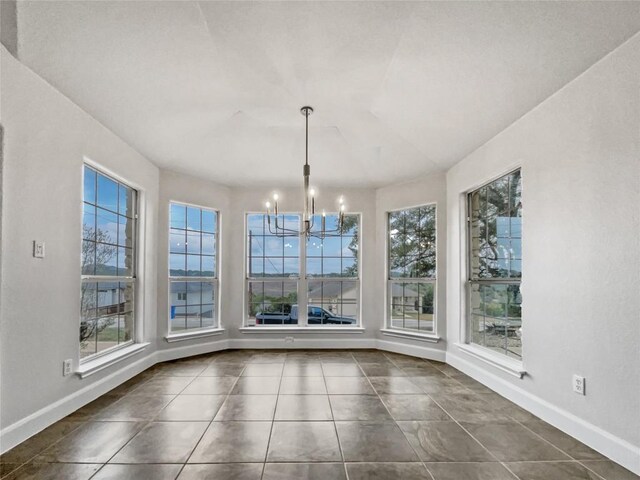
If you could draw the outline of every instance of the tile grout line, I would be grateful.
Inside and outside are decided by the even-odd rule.
[[[327,398],[330,408],[332,420],[342,460],[342,464],[346,479],[349,480],[349,476],[344,455],[344,452],[341,444],[339,435],[338,434],[336,421],[333,413],[333,409],[330,396],[325,374],[324,370],[322,367],[322,361],[321,363],[321,368],[323,376],[323,379],[327,393]],[[351,354],[352,359],[357,363],[355,357]]]
[[[224,400],[210,421],[191,451],[186,460],[182,465],[176,476],[176,480],[180,476],[182,472],[187,465],[195,450],[198,446],[202,440],[202,439],[211,426],[217,414],[227,400],[238,381],[242,373],[246,367],[243,367],[236,378],[235,382],[231,386]],[[192,380],[185,388],[185,389],[194,382],[196,378],[202,378],[202,373],[208,369],[210,365],[214,363],[215,359],[210,362],[208,366],[203,369],[197,377]],[[224,377],[218,377],[221,378],[226,378]]]
[[[276,400],[274,408],[273,413],[269,435],[265,452],[261,475],[260,478],[262,480],[266,468],[271,439],[272,438],[278,404],[280,396],[280,392],[282,383],[284,376],[284,368],[285,362],[283,362],[282,367],[280,374],[280,379],[278,387],[278,391],[276,395]]]

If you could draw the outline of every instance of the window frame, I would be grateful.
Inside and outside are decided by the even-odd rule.
[[[484,285],[517,285],[521,290],[522,284],[522,271],[520,277],[486,278],[474,278],[472,274],[472,207],[471,203],[473,194],[479,190],[488,186],[495,182],[520,171],[520,180],[522,184],[522,166],[516,166],[504,172],[497,175],[465,192],[464,194],[465,216],[465,233],[466,237],[465,246],[466,250],[464,258],[465,263],[466,277],[464,284],[464,298],[465,306],[462,311],[464,315],[463,327],[464,331],[462,339],[469,348],[476,348],[490,356],[499,355],[498,361],[513,362],[522,364],[523,358],[522,354],[519,359],[509,356],[504,353],[477,343],[472,342],[473,333],[472,324],[471,299],[473,284]],[[521,326],[522,324],[522,311],[521,313]],[[521,232],[521,243],[523,237]]]
[[[220,313],[221,309],[220,294],[220,236],[221,214],[219,209],[176,200],[169,200],[168,204],[167,241],[167,304],[167,338],[183,336],[190,336],[208,332],[220,329]],[[216,213],[215,233],[215,250],[214,260],[215,274],[213,277],[201,276],[171,276],[171,209],[172,205],[176,205],[195,208]],[[213,321],[212,325],[198,328],[188,328],[172,331],[171,326],[171,309],[172,305],[171,296],[171,285],[178,282],[191,283],[213,283],[214,301],[212,313],[213,315]],[[199,230],[192,230],[192,232],[203,233],[211,233],[209,232],[202,232],[202,225]],[[198,256],[202,262],[203,256],[201,252]]]
[[[96,204],[85,201],[85,170],[89,168],[95,172],[97,182],[97,175],[101,175],[116,183],[130,189],[133,193],[132,205],[133,213],[131,218],[133,222],[132,233],[132,248],[131,275],[85,275],[82,271],[82,249],[80,257],[80,273],[81,295],[83,285],[93,283],[97,284],[111,282],[132,284],[133,296],[131,313],[133,317],[131,339],[90,355],[79,358],[79,365],[86,365],[101,359],[140,342],[141,335],[139,318],[141,318],[141,304],[139,300],[140,280],[138,273],[140,269],[139,262],[139,251],[141,227],[140,214],[140,205],[143,194],[140,188],[98,164],[85,157],[82,164],[81,201],[81,225],[84,226],[84,208],[87,203],[97,208],[103,208],[98,206],[96,197]],[[82,302],[80,302],[80,324],[82,320]],[[81,230],[81,245],[85,240]],[[119,212],[108,211],[119,215]],[[80,354],[80,344],[77,352]]]
[[[385,331],[395,334],[417,337],[438,338],[438,312],[439,308],[438,295],[438,279],[439,275],[438,248],[438,216],[439,214],[438,203],[434,201],[410,206],[387,210],[385,213],[385,247],[386,251],[385,264],[385,280],[386,284],[385,303]],[[391,277],[391,269],[390,224],[391,214],[404,211],[427,207],[434,207],[434,218],[435,270],[434,277]],[[393,297],[392,293],[393,285],[405,283],[428,284],[433,285],[433,327],[431,331],[396,327],[392,325],[392,319]]]
[[[245,211],[244,222],[244,274],[243,315],[241,331],[263,331],[284,329],[291,330],[302,330],[306,328],[329,329],[361,329],[361,242],[362,214],[358,212],[349,212],[348,215],[358,216],[358,255],[357,259],[358,275],[354,277],[309,277],[307,273],[307,238],[299,235],[299,250],[298,254],[299,264],[298,276],[266,277],[249,277],[249,251],[248,232],[250,215],[265,215],[265,212]],[[297,324],[268,325],[249,325],[250,316],[249,293],[249,282],[271,282],[275,283],[288,282],[297,282],[297,290],[298,320]],[[309,284],[317,283],[319,284],[324,281],[354,281],[356,285],[356,322],[352,325],[317,324],[308,324],[308,306]],[[285,211],[277,215],[299,215],[301,227],[303,214],[299,212]],[[337,214],[337,212],[331,212],[326,215]]]

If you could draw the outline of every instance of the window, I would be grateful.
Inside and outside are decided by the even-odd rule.
[[[468,302],[469,308],[468,341],[516,359],[521,359],[522,354],[521,339],[521,305],[522,299],[520,289],[522,273],[522,199],[521,171],[517,170],[498,179],[468,194],[468,223],[469,253],[468,259],[469,277]]]
[[[170,207],[169,259],[169,293],[170,299],[169,316],[170,320],[169,333],[173,333],[188,330],[207,329],[215,327],[217,322],[217,294],[218,290],[217,261],[218,213],[214,210],[171,202]]]
[[[306,243],[306,262],[308,325],[356,325],[358,316],[359,278],[358,266],[359,234],[359,215],[345,214],[343,226],[340,231],[320,237],[322,226],[322,216],[314,215],[312,233],[319,236],[311,236]],[[339,219],[338,214],[327,214],[325,218],[325,227],[327,231],[337,230]]]
[[[430,333],[435,333],[436,255],[436,205],[427,205],[388,213],[388,307],[389,328]]]
[[[101,173],[86,164],[84,170],[82,243],[81,262],[81,291],[80,354],[82,361],[92,356],[134,342],[135,281],[136,225],[137,192],[132,188]]]
[[[274,325],[301,325],[305,322],[311,326],[330,325],[356,325],[358,321],[359,295],[358,258],[359,238],[359,215],[345,215],[343,230],[319,238],[323,218],[319,215],[314,217],[313,235],[301,243],[300,236],[295,234],[282,237],[271,234],[265,214],[247,214],[247,326]],[[301,214],[279,214],[279,224],[289,229],[299,230],[301,226]],[[337,214],[326,214],[326,230],[336,230],[338,219]],[[299,315],[300,308],[308,314]]]
[[[264,325],[293,325],[298,323],[297,305],[298,301],[298,286],[300,275],[300,239],[298,235],[280,237],[272,234],[269,230],[265,214],[247,214],[247,271],[248,313],[247,326]],[[285,228],[296,230],[300,228],[300,214],[280,214],[278,221]]]

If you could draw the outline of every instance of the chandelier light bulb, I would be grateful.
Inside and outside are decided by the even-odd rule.
[[[323,208],[322,215],[324,217],[326,217],[326,212]]]
[[[338,202],[339,200],[339,204],[342,205],[344,204],[344,197],[342,196],[340,196]]]
[[[345,205],[343,204],[341,204],[340,206],[340,210],[343,214],[345,210]]]
[[[315,196],[315,189],[311,188],[310,190],[310,194],[312,197]]]
[[[265,205],[268,211],[270,209],[271,205],[271,204],[268,200],[265,204]]]

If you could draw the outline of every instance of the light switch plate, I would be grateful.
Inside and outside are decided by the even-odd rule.
[[[33,256],[36,258],[44,258],[45,256],[45,242],[35,241],[33,243]]]
[[[585,395],[585,378],[581,376],[577,375],[573,375],[573,391],[578,394],[583,395]]]

